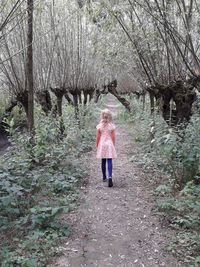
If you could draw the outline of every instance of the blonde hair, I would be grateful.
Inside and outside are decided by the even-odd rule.
[[[105,118],[105,116],[108,120],[108,122],[111,122],[112,120],[112,114],[110,110],[109,109],[105,109],[101,111],[101,120],[104,120]]]

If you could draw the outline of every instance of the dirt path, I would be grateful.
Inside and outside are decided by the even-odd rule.
[[[167,245],[166,232],[160,225],[157,218],[153,214],[152,209],[154,205],[153,199],[144,185],[144,179],[148,179],[136,163],[130,162],[129,158],[134,154],[133,138],[127,132],[124,125],[117,125],[117,144],[116,148],[119,156],[114,162],[114,172],[113,176],[114,188],[108,188],[107,183],[103,183],[101,179],[100,162],[95,159],[95,151],[92,153],[90,161],[90,175],[89,182],[84,192],[85,194],[84,201],[76,212],[69,215],[73,223],[72,236],[64,246],[64,256],[60,257],[57,262],[51,265],[53,267],[106,267],[110,266],[115,267],[157,267],[161,266],[172,267],[182,267],[172,256],[164,252],[163,248]],[[115,113],[117,112],[116,102],[110,101],[108,104],[109,108]]]

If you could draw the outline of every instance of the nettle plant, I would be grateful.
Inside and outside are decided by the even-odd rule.
[[[198,183],[199,177],[200,155],[200,118],[198,112],[192,115],[189,123],[185,125],[180,125],[176,127],[172,128],[167,124],[159,113],[150,114],[148,104],[145,110],[142,110],[142,104],[135,99],[130,100],[133,107],[131,115],[128,120],[133,122],[137,127],[134,131],[134,135],[135,141],[139,142],[140,141],[146,156],[144,157],[166,171],[171,175],[171,179],[174,181],[175,187],[182,189],[186,183],[190,181],[194,181]],[[122,113],[121,118],[127,119],[125,118]]]
[[[74,208],[77,197],[76,190],[81,178],[86,175],[83,164],[80,164],[80,156],[83,151],[88,151],[93,140],[91,136],[91,124],[92,114],[89,107],[87,112],[80,112],[79,122],[75,119],[73,107],[67,107],[62,118],[42,114],[40,109],[36,111],[36,123],[34,139],[31,138],[26,132],[18,131],[13,120],[7,121],[10,125],[10,139],[11,145],[0,160],[0,227],[5,237],[6,243],[2,244],[4,248],[1,254],[0,261],[3,266],[15,266],[15,264],[22,266],[45,266],[50,257],[55,251],[54,243],[61,237],[68,234],[69,230],[67,224],[63,225],[59,220],[59,216],[63,211],[67,212]],[[64,127],[64,131],[60,129],[61,123]]]
[[[183,166],[183,183],[194,180],[195,182],[199,184],[200,174],[200,123],[200,119],[199,114],[194,114],[188,126],[185,131],[184,140],[178,155],[181,159]]]
[[[155,124],[155,141],[153,147],[157,154],[159,151],[160,158],[163,162],[166,170],[171,174],[174,179],[174,181],[180,189],[183,188],[186,183],[190,181],[198,182],[199,176],[200,154],[200,128],[199,124],[200,120],[199,115],[194,114],[191,119],[189,124],[185,128],[181,127],[177,129],[164,128],[162,124],[158,125]]]
[[[135,140],[140,142],[140,149],[144,167],[153,167],[154,171],[157,170],[159,174],[157,179],[155,174],[156,185],[158,185],[155,191],[157,198],[157,209],[161,212],[165,212],[165,217],[172,227],[178,231],[176,235],[169,246],[169,249],[174,253],[179,255],[182,260],[191,266],[199,266],[199,259],[200,239],[199,235],[200,219],[200,185],[199,181],[200,177],[200,119],[198,109],[192,116],[189,123],[180,125],[175,128],[170,128],[158,112],[151,115],[146,110],[142,111],[141,104],[135,100],[131,100],[137,111],[128,120],[133,122],[138,127],[133,127],[133,131]],[[177,229],[181,229],[180,233]],[[163,176],[161,180],[160,176]]]

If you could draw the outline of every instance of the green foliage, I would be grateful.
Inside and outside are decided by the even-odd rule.
[[[168,211],[174,209],[175,209],[174,204],[174,199],[168,199],[164,201],[159,201],[157,202],[157,206],[159,211]]]
[[[155,191],[156,195],[160,195],[164,196],[165,195],[171,191],[171,188],[169,186],[161,184],[161,185],[158,186]]]
[[[78,196],[77,191],[78,185],[82,179],[86,174],[81,158],[82,152],[89,151],[93,141],[91,128],[92,127],[93,114],[88,106],[88,110],[80,110],[79,119],[79,123],[74,117],[74,108],[68,107],[63,115],[62,122],[65,129],[63,133],[60,128],[61,123],[60,119],[50,116],[44,116],[39,109],[36,114],[36,121],[35,136],[34,140],[26,133],[19,132],[14,129],[14,125],[10,119],[10,129],[12,145],[0,159],[0,218],[1,238],[0,245],[5,248],[0,255],[0,262],[2,267],[11,266],[22,266],[26,267],[37,266],[46,266],[50,258],[56,253],[58,253],[56,245],[62,237],[69,235],[70,230],[66,222],[59,219],[62,213],[70,212],[75,207]]]
[[[37,206],[32,208],[31,207],[30,212],[31,216],[30,217],[32,224],[33,228],[39,228],[43,229],[48,227],[57,215],[62,213],[63,212],[63,208],[61,207],[54,207],[56,208],[50,207],[39,207]]]
[[[199,260],[200,240],[199,236],[200,220],[200,185],[199,181],[200,177],[200,118],[198,113],[193,115],[187,126],[181,125],[176,129],[170,128],[163,119],[160,114],[156,113],[150,116],[150,108],[148,104],[145,110],[142,110],[142,104],[135,99],[130,99],[133,112],[130,116],[126,115],[122,112],[119,119],[127,121],[132,122],[133,126],[132,130],[135,141],[140,143],[140,147],[139,151],[143,160],[143,164],[144,170],[150,168],[159,173],[156,181],[156,175],[151,178],[156,184],[155,194],[157,198],[157,209],[161,214],[165,213],[167,220],[177,233],[169,248],[173,252],[180,257],[181,260],[192,266],[199,266]],[[162,174],[163,178],[159,179]]]
[[[6,98],[3,94],[4,93],[0,92],[1,95],[0,100],[0,118],[2,118],[4,116],[6,104],[7,103]]]
[[[199,115],[193,115],[190,122],[185,129],[179,125],[179,129],[171,129],[159,114],[149,115],[149,109],[142,111],[141,104],[135,99],[131,100],[132,112],[131,116],[129,115],[128,121],[132,121],[137,127],[134,132],[134,137],[136,142],[141,142],[146,154],[152,158],[155,163],[169,173],[175,184],[181,188],[189,181],[197,180],[198,182],[200,171],[199,173],[200,159],[200,119]],[[123,114],[119,116],[123,118]]]

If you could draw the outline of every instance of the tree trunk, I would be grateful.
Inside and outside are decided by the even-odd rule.
[[[69,104],[73,104],[73,102],[67,92],[66,91],[65,95],[64,95],[67,100]]]
[[[126,109],[130,112],[131,108],[130,110],[130,103],[123,97],[119,95],[117,91],[115,86],[112,86],[112,82],[110,87],[110,85],[108,85],[108,91],[116,97],[122,104],[123,105],[124,105]]]
[[[7,114],[11,112],[16,105],[17,107],[17,100],[15,99],[11,99],[10,104],[5,110],[6,115]]]
[[[41,105],[42,109],[45,113],[47,116],[48,114],[52,109],[52,103],[50,94],[48,90],[42,90],[44,91],[40,91],[36,93],[38,103]]]
[[[50,87],[50,89],[55,95],[57,99],[57,109],[54,110],[59,113],[57,114],[60,116],[62,116],[62,101],[63,97],[66,93],[66,89],[64,88],[60,88],[54,87],[56,88]]]
[[[154,95],[151,93],[149,93],[150,99],[150,106],[151,114],[155,113],[154,112]]]
[[[162,101],[163,99],[162,106],[162,111],[163,117],[168,124],[170,120],[170,104],[171,96],[166,95],[162,95]]]
[[[62,100],[63,96],[61,95],[62,96],[57,96],[57,111],[59,116],[61,117],[62,115]]]
[[[87,101],[91,102],[92,99],[95,91],[95,89],[96,88],[92,87],[88,89],[90,90],[87,91],[87,93],[89,96],[89,100]]]
[[[89,102],[91,102],[92,98],[93,98],[94,92],[90,92],[89,95]]]
[[[183,101],[183,99],[174,99],[176,106],[176,115],[175,120],[176,124],[182,123],[185,119],[185,121],[189,121],[192,114],[192,105],[194,101],[195,100],[191,101],[187,100],[188,101]]]
[[[33,0],[27,0],[28,21],[27,43],[27,62],[26,66],[27,76],[26,75],[27,80],[28,98],[28,129],[30,133],[32,133],[34,128],[34,99],[33,80],[33,49],[32,45],[33,37]]]
[[[78,92],[78,96],[79,104],[82,104],[82,101],[81,92]]]
[[[143,107],[142,108],[144,112],[145,109],[145,94],[143,94],[142,97],[142,101]]]
[[[78,94],[74,92],[73,93],[73,99],[75,110],[75,116],[77,120],[78,118],[79,111],[78,104]]]
[[[146,89],[152,97],[155,96],[157,101],[161,100],[159,104],[162,112],[162,115],[166,122],[173,126],[175,125],[175,126],[183,122],[184,121],[189,121],[190,118],[192,114],[192,105],[193,103],[196,99],[196,93],[194,89],[195,85],[196,87],[199,81],[198,77],[195,79],[190,79],[185,81],[183,80],[178,80],[166,86],[166,85],[157,84]],[[171,110],[170,103],[171,99],[176,104],[176,108],[172,108]],[[151,105],[152,107],[152,102]]]
[[[96,89],[95,100],[94,102],[97,103],[101,94],[100,90],[98,89]]]
[[[84,97],[84,105],[88,104],[87,103],[88,95],[88,93],[84,91],[83,93]]]
[[[173,88],[172,87],[173,99],[176,105],[176,110],[172,111],[173,112],[172,116],[173,115],[174,122],[175,124],[179,124],[183,122],[184,121],[189,121],[192,114],[192,105],[193,103],[196,99],[196,93],[194,89],[193,91],[193,86],[192,86],[189,84],[184,84],[183,82],[178,84]]]
[[[23,91],[19,93],[16,97],[17,101],[22,105],[25,111],[27,118],[29,118],[28,115],[29,117],[28,112],[28,91]]]

